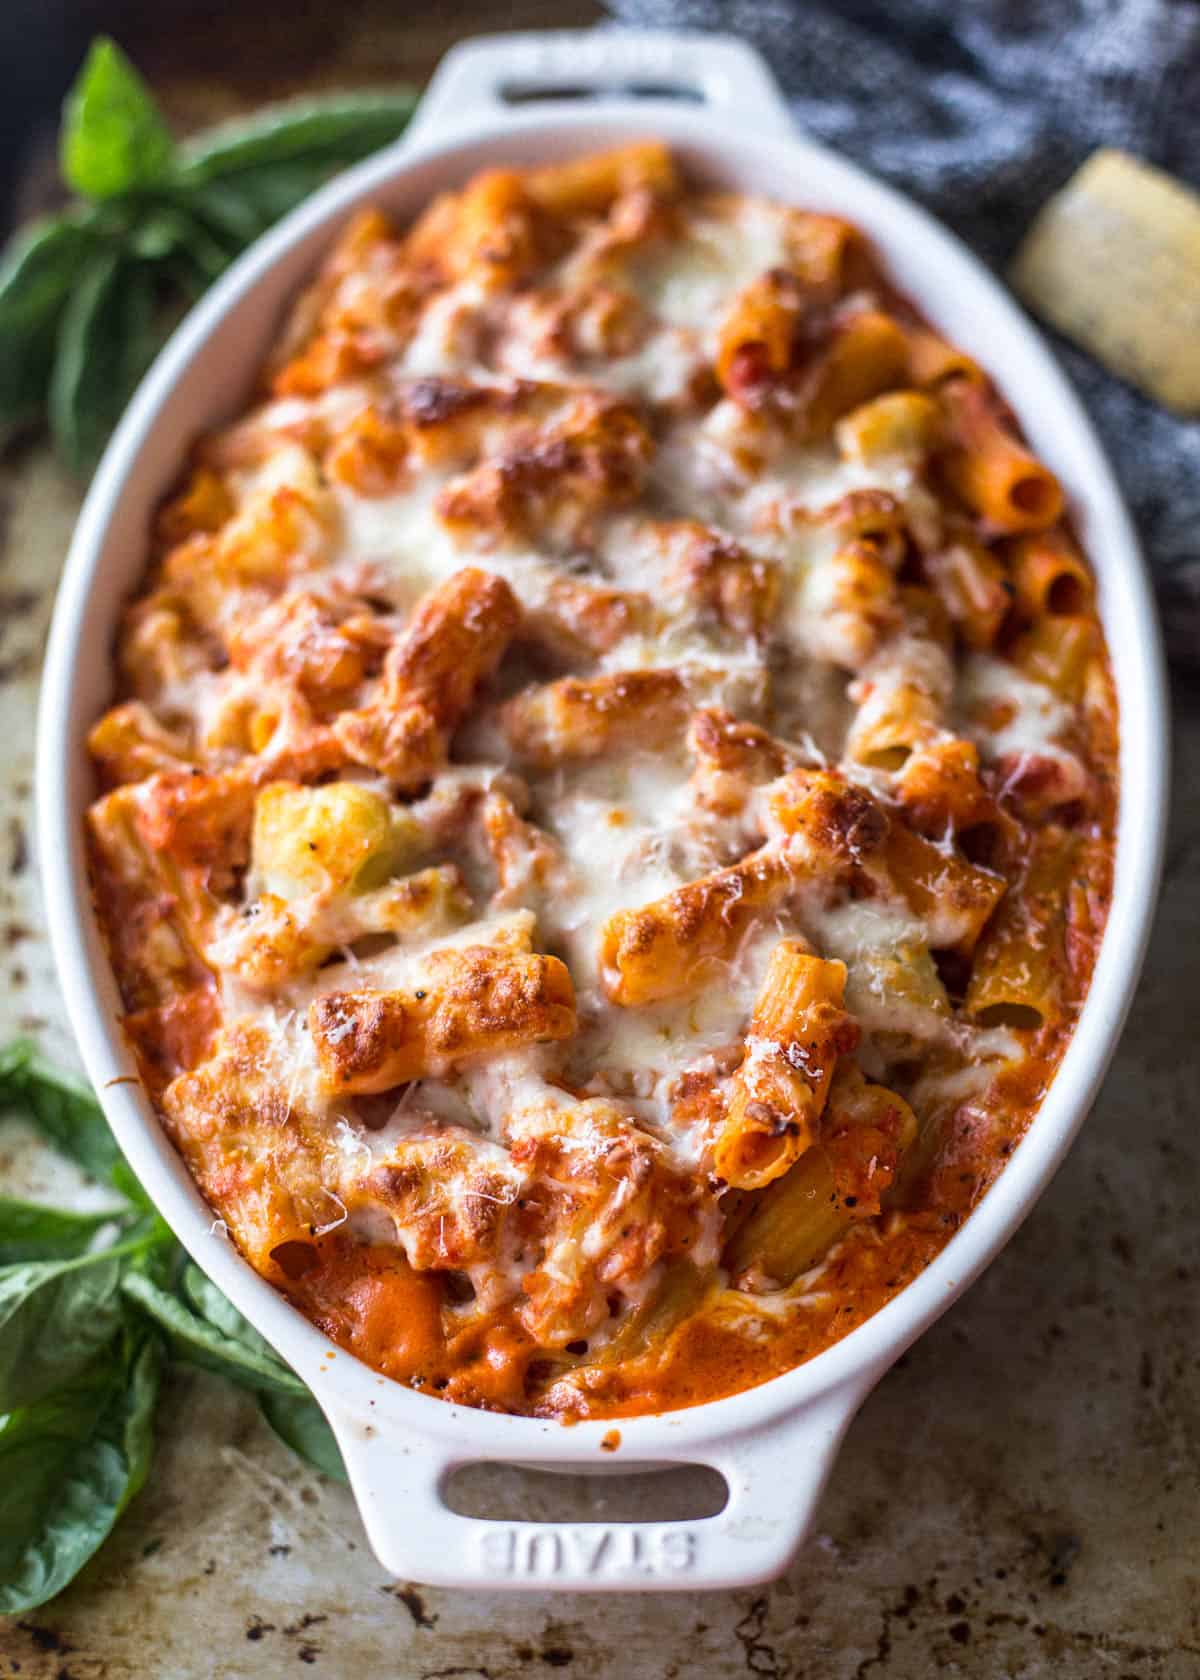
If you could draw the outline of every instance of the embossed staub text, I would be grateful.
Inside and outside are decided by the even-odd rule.
[[[523,1524],[518,1526],[491,1525],[477,1530],[477,1544],[485,1573],[512,1578],[602,1577],[610,1575],[628,1578],[677,1576],[693,1570],[697,1555],[697,1535],[686,1528],[587,1525],[582,1527],[543,1527]]]

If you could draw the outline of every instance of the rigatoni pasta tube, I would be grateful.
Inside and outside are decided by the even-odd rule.
[[[827,655],[834,662],[850,671],[859,671],[877,649],[881,636],[893,621],[897,593],[894,575],[874,541],[853,540],[840,546],[828,564],[832,585],[832,605],[826,621],[824,636]]]
[[[512,170],[487,170],[473,179],[457,199],[457,213],[451,237],[444,243],[443,254],[457,278],[468,277],[488,290],[511,286],[530,274],[537,267],[540,245],[537,206],[527,186],[527,178]]]
[[[689,719],[688,747],[696,766],[690,784],[697,804],[726,818],[744,810],[755,786],[766,783],[782,774],[788,763],[787,748],[759,726],[739,719],[719,706],[699,707]]]
[[[684,679],[673,669],[615,671],[583,679],[568,677],[524,692],[506,705],[502,719],[507,736],[523,759],[546,769],[562,762],[600,757],[613,747],[645,738],[647,729],[657,730],[684,722],[689,710]]]
[[[952,948],[969,954],[1008,886],[1003,877],[969,863],[952,850],[946,850],[910,830],[903,822],[893,821],[875,867],[926,924],[930,946],[936,949]]]
[[[1012,586],[1004,563],[978,539],[965,532],[956,535],[954,541],[926,558],[926,567],[949,618],[971,649],[983,650],[993,646],[1012,605]]]
[[[951,1008],[948,995],[927,943],[914,939],[896,947],[866,950],[856,960],[848,975],[846,1005],[864,1032],[869,1034],[874,1048],[890,1060],[923,1054],[929,1045],[945,1040],[951,1025]]]
[[[430,972],[405,989],[328,992],[317,997],[309,1007],[309,1026],[325,1086],[338,1092],[375,1093],[426,1075],[436,1074],[479,1055],[570,1036],[576,1025],[574,993],[569,972],[558,958],[536,954],[506,953],[486,945],[434,953],[428,963]]]
[[[88,749],[106,786],[135,782],[155,773],[177,771],[186,768],[190,759],[187,742],[169,731],[143,701],[131,700],[114,707],[95,724],[88,735]]]
[[[786,223],[787,267],[801,282],[813,302],[826,305],[848,290],[871,285],[877,278],[877,272],[859,230],[851,223],[836,216],[790,208]]]
[[[894,772],[901,769],[913,751],[933,741],[940,732],[945,700],[936,686],[915,676],[906,680],[903,666],[892,666],[885,653],[882,662],[885,666],[878,679],[871,682],[846,739],[846,757],[869,768]]]
[[[648,190],[658,197],[672,197],[679,189],[679,179],[672,156],[663,142],[648,138],[605,152],[539,168],[524,177],[527,194],[541,209],[560,217],[596,214],[606,209],[618,196],[638,190]]]
[[[402,486],[409,469],[409,458],[412,440],[409,428],[380,405],[368,404],[361,408],[335,433],[325,453],[323,464],[327,477],[346,487],[360,498],[379,498],[396,493]]]
[[[270,1030],[260,1023],[245,1019],[222,1027],[210,1058],[176,1077],[161,1094],[164,1127],[208,1198],[219,1208],[230,1235],[250,1262],[275,1282],[285,1281],[276,1257],[294,1244],[306,1245],[295,1254],[310,1255],[315,1229],[329,1220],[333,1204],[321,1169],[329,1139],[302,1101],[292,1102],[260,1072],[270,1066]]]
[[[838,1056],[858,1038],[855,1027],[841,1006],[846,982],[846,965],[815,956],[797,940],[783,940],[774,948],[748,1029],[746,1058],[734,1078],[728,1110],[714,1144],[714,1166],[718,1176],[737,1189],[759,1189],[780,1175],[812,1144]]]
[[[983,370],[972,357],[925,327],[910,325],[906,330],[910,360],[909,375],[914,384],[925,389],[936,388],[949,379],[962,379],[981,384],[987,380]]]
[[[964,503],[1001,533],[1040,530],[1055,523],[1063,511],[1063,494],[1056,477],[1001,423],[995,403],[984,387],[955,377],[938,390],[947,421],[949,444],[941,459],[943,476]]]
[[[808,855],[809,868],[832,875],[839,864],[872,881],[882,892],[902,897],[917,916],[925,921],[930,945],[936,949],[953,948],[969,952],[1005,890],[1005,879],[912,831],[902,820],[889,814],[871,794],[833,771],[801,769],[792,771],[768,787],[766,798],[771,817],[783,832],[794,838]]]
[[[1013,655],[1016,664],[1029,676],[1053,689],[1060,698],[1074,705],[1082,695],[1089,665],[1098,654],[1099,642],[1095,621],[1089,617],[1042,617],[1015,644]]]
[[[802,378],[797,395],[797,419],[803,435],[814,440],[829,437],[838,418],[903,381],[909,356],[904,335],[895,319],[877,310],[866,309],[853,314],[837,325],[827,346],[819,353]]]
[[[125,784],[96,801],[87,814],[93,882],[109,903],[123,909],[111,922],[109,937],[122,969],[124,1003],[133,1011],[164,1004],[175,995],[203,983],[210,975],[199,953],[199,945],[217,906],[192,871],[181,871],[170,854],[148,843],[141,829],[141,784]],[[129,907],[141,904],[140,913],[134,915]]]
[[[794,883],[795,865],[784,848],[770,845],[734,865],[690,883],[640,909],[619,911],[605,922],[600,935],[600,974],[606,993],[614,1003],[634,1006],[685,994],[708,979],[733,957],[749,925],[784,899]]]
[[[1074,617],[1088,612],[1093,604],[1094,586],[1087,565],[1071,540],[1062,530],[1052,530],[1017,539],[1010,545],[1009,558],[1016,611],[1023,618],[1033,620],[1049,615]]]
[[[887,393],[857,407],[843,417],[834,428],[838,450],[845,458],[867,462],[897,458],[919,459],[934,447],[942,434],[942,414],[936,402],[924,393],[912,389]]]
[[[886,842],[890,821],[878,801],[865,789],[851,782],[837,771],[800,767],[775,780],[765,791],[765,801],[772,826],[790,839],[792,852],[802,854],[810,871],[849,886],[855,869],[865,866]]]
[[[881,643],[877,656],[864,666],[859,680],[848,693],[859,709],[846,737],[846,756],[873,769],[899,770],[911,752],[936,738],[942,729],[942,720],[953,695],[954,677],[949,620],[937,594],[920,586],[900,585],[896,595],[905,620],[905,629]]]
[[[505,580],[479,568],[466,567],[426,593],[418,603],[397,644],[389,652],[380,689],[364,709],[341,712],[333,728],[349,759],[380,771],[399,787],[411,788],[430,778],[443,763],[449,738],[470,707],[478,687],[497,667],[520,621],[520,606]]]
[[[970,740],[948,735],[909,758],[895,785],[894,793],[904,806],[910,821],[924,833],[938,838],[948,830],[957,831],[991,810],[991,801],[980,779],[979,748]]]
[[[697,1266],[691,1260],[673,1257],[663,1263],[660,1279],[643,1303],[630,1312],[617,1332],[586,1360],[586,1366],[608,1366],[632,1360],[652,1349],[659,1348],[677,1325],[695,1312],[715,1281],[714,1268]]]
[[[380,792],[355,782],[339,781],[312,788],[282,780],[270,783],[258,793],[255,803],[251,855],[252,870],[264,881],[267,890],[288,899],[318,892],[360,892],[385,881],[396,848],[388,802]]]
[[[753,406],[772,384],[789,370],[804,300],[800,285],[788,271],[776,269],[761,275],[739,293],[720,330],[715,368],[720,385],[734,400]]]
[[[1020,880],[994,918],[975,953],[965,1000],[965,1012],[982,1026],[1002,1025],[1033,1030],[1060,1019],[1063,1005],[1067,894],[1079,844],[1078,836],[1062,828],[1050,827],[1040,833]]]
[[[899,1162],[916,1137],[919,1125],[909,1105],[898,1094],[867,1081],[853,1062],[841,1062],[831,1088],[820,1140],[787,1172],[753,1200],[727,1245],[723,1259],[736,1286],[739,1280],[787,1285],[816,1264],[856,1221],[874,1216],[892,1183]]]
[[[817,517],[821,524],[830,528],[841,541],[859,541],[871,543],[893,574],[900,569],[907,553],[907,528],[903,509],[897,499],[888,492],[875,489],[852,490],[821,510]],[[807,523],[812,516],[804,512],[797,518],[797,523]]]

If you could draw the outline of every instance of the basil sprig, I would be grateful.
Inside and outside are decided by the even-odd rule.
[[[127,1323],[94,1359],[49,1395],[0,1419],[0,1615],[17,1614],[44,1603],[61,1591],[104,1542],[122,1512],[146,1480],[153,1450],[153,1421],[162,1361],[157,1339],[135,1323]]]
[[[112,40],[97,38],[64,105],[59,150],[61,177],[78,199],[60,214],[35,223],[12,243],[0,264],[0,426],[48,418],[58,452],[77,472],[89,470],[170,326],[243,248],[338,170],[394,139],[404,130],[417,96],[408,88],[329,96],[270,107],[248,120],[225,124],[184,144],[176,144],[146,84]]]
[[[126,1162],[87,1083],[46,1063],[30,1040],[18,1039],[0,1050],[0,1112],[21,1112],[52,1147],[77,1164],[87,1176],[118,1191],[126,1200],[147,1211],[153,1207]]]
[[[0,1196],[0,1616],[26,1612],[58,1593],[99,1548],[149,1472],[160,1372],[167,1359],[199,1366],[256,1393],[265,1418],[283,1442],[327,1475],[346,1479],[332,1431],[304,1384],[181,1249],[126,1164],[88,1087],[45,1064],[26,1040],[0,1050],[0,1113],[21,1116],[61,1153],[122,1198],[110,1209],[82,1215]]]

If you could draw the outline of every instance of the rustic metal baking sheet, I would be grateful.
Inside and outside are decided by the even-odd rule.
[[[149,1484],[102,1553],[55,1605],[0,1627],[0,1673],[28,1680],[266,1680],[299,1673],[411,1680],[495,1680],[560,1673],[572,1679],[926,1680],[932,1675],[1194,1680],[1200,1675],[1200,1219],[1200,691],[1180,694],[1176,806],[1164,904],[1143,985],[1120,1053],[1092,1119],[1040,1208],[984,1278],[887,1378],[851,1427],[811,1540],[784,1581],[764,1589],[706,1596],[474,1596],[389,1583],[371,1556],[349,1494],[302,1467],[271,1437],[248,1398],[203,1375],[175,1379],[159,1412],[159,1452]],[[45,946],[32,857],[29,800],[38,659],[79,492],[41,447],[23,447],[0,462],[0,1036],[32,1029],[56,1056],[73,1054]],[[0,1183],[30,1193],[79,1194],[79,1182],[10,1124],[0,1131]],[[546,1485],[503,1469],[482,1476],[481,1512],[548,1516]],[[298,64],[291,85],[331,81],[343,60],[363,80],[369,59],[360,31],[329,29],[319,69]],[[405,28],[373,4],[376,75],[397,75],[413,63]],[[168,101],[198,117],[228,97],[226,87],[163,72]],[[579,1517],[612,1511],[612,1485],[571,1483]],[[646,1497],[676,1502],[691,1492],[687,1472]],[[568,21],[562,8],[539,6],[534,22]]]

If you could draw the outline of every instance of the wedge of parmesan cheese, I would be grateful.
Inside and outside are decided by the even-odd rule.
[[[1200,197],[1174,178],[1118,150],[1098,150],[1043,208],[1018,252],[1009,275],[1014,287],[1034,311],[1090,352],[1109,369],[1167,407],[1185,416],[1200,412]]]

